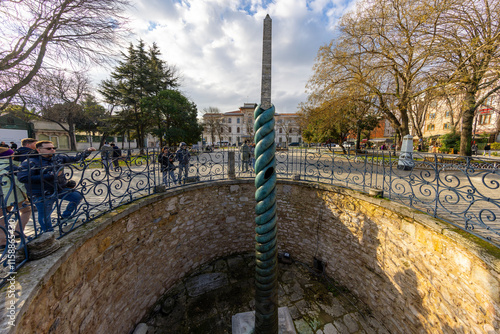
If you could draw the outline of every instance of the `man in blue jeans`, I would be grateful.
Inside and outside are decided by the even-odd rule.
[[[73,214],[83,197],[81,193],[73,189],[76,185],[75,181],[67,180],[64,175],[64,164],[84,160],[91,152],[96,150],[92,146],[84,152],[80,153],[75,156],[59,155],[55,156],[55,152],[56,148],[51,141],[38,141],[36,144],[36,150],[39,155],[30,157],[22,162],[18,174],[19,181],[26,184],[26,188],[29,196],[36,207],[38,212],[38,221],[42,232],[53,231],[53,228],[50,217],[53,210],[54,203],[59,199],[69,202],[61,216],[62,219],[67,219]]]
[[[178,166],[179,170],[178,174],[178,178],[177,180],[180,185],[181,183],[182,182],[186,183],[185,182],[188,176],[190,158],[190,154],[188,150],[187,151],[187,146],[185,142],[181,142],[179,148],[176,153],[176,159],[179,163]],[[184,174],[184,180],[182,177],[183,172]]]

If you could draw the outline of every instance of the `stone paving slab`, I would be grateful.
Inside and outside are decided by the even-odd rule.
[[[254,283],[255,259],[253,254],[241,254],[219,259],[201,266],[171,288],[159,299],[152,312],[140,321],[148,326],[147,334],[233,334],[232,324],[235,315],[242,313],[252,314],[254,310]],[[302,334],[331,334],[338,333],[361,334],[385,334],[389,333],[378,319],[374,319],[370,310],[353,296],[346,288],[339,286],[332,280],[316,273],[306,265],[295,262],[291,264],[280,263],[278,278],[279,283],[278,300],[279,306],[288,309],[291,322],[296,332]],[[194,296],[189,293],[193,286],[205,286],[204,293]],[[253,319],[246,322],[253,324]],[[242,325],[243,329],[249,327]],[[197,287],[196,291],[201,292]],[[204,282],[209,284],[199,284]]]
[[[238,313],[232,317],[232,334],[250,334],[254,333],[255,325],[255,310],[250,312]],[[278,320],[279,318],[278,327],[278,334],[296,334],[296,332],[288,307],[280,307],[278,310]]]

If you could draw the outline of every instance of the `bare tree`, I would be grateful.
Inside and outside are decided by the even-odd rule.
[[[461,106],[462,128],[460,142],[460,154],[471,156],[471,146],[474,118],[477,110],[489,96],[500,90],[500,2],[496,0],[468,0],[455,2],[444,18],[444,22],[439,29],[440,42],[437,48],[442,62],[438,70],[442,77],[443,81],[448,82],[450,86],[457,90],[462,97],[463,102]]]
[[[69,134],[70,141],[70,146],[71,150],[76,150],[75,127],[77,120],[82,118],[84,110],[82,104],[90,90],[90,80],[85,72],[67,72],[59,70],[52,72],[44,72],[31,81],[25,94],[19,95],[27,105],[34,106],[36,111],[31,113],[42,119],[56,123]]]
[[[220,111],[217,107],[209,107],[204,109],[203,122],[203,126],[205,130],[209,133],[212,144],[215,143],[215,137],[217,136],[221,142],[221,136],[227,131],[227,127],[224,123],[224,119]]]
[[[289,119],[282,118],[277,120],[276,125],[277,128],[282,130],[282,132],[285,137],[286,145],[287,147],[290,141],[290,137],[293,133],[296,127],[296,126],[295,122]]]
[[[436,41],[436,30],[443,8],[439,1],[427,0],[422,1],[402,0],[364,0],[359,3],[356,11],[343,16],[339,26],[339,37],[318,51],[318,60],[314,68],[315,72],[308,85],[311,92],[321,98],[329,99],[333,95],[341,95],[347,90],[367,92],[370,97],[367,101],[385,116],[402,137],[409,133],[410,113],[412,100],[431,88],[420,84],[427,76],[428,67],[434,58],[433,47]]]
[[[34,78],[44,65],[60,66],[61,63],[70,62],[86,63],[91,62],[99,64],[107,59],[125,31],[123,24],[126,20],[122,15],[123,11],[128,4],[128,0],[3,0],[0,6],[0,74],[0,101],[4,101],[1,109],[4,109],[13,97]]]

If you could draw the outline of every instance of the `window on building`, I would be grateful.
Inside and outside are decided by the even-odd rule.
[[[282,133],[282,128],[280,128],[279,131],[279,133]]]
[[[427,130],[430,131],[434,130],[435,129],[435,125],[434,124],[431,124],[427,125]]]
[[[490,124],[491,120],[491,114],[480,114],[478,120],[478,124],[483,125],[485,125]]]
[[[232,119],[231,121],[231,118],[228,118],[227,121],[227,123],[231,123]]]
[[[493,102],[493,96],[489,96],[484,102],[483,105],[490,107],[492,106]]]
[[[451,115],[451,111],[449,110],[447,111],[446,112],[445,117],[450,117]]]
[[[237,133],[240,133],[240,127],[237,127]],[[239,120],[239,119],[238,118],[238,120]]]
[[[429,117],[427,118],[431,119],[435,119],[436,115],[436,113],[434,112],[430,113],[429,112]]]
[[[240,118],[237,118],[237,124],[240,124]]]
[[[290,135],[293,131],[293,129],[291,127],[289,130]]]
[[[450,123],[447,123],[443,124],[443,129],[451,129],[451,124]]]
[[[229,133],[233,132],[230,130],[232,130],[229,126],[228,131]]]
[[[64,135],[59,137],[59,142],[58,147],[62,149],[70,149],[69,138],[69,137]]]

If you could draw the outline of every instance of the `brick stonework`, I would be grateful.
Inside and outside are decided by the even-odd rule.
[[[500,258],[498,250],[458,231],[452,226],[400,205],[341,188],[290,181],[280,181],[277,186],[278,202],[279,249],[290,253],[293,258],[312,264],[314,257],[326,262],[326,273],[347,287],[370,307],[376,317],[393,333],[492,333],[500,327]],[[15,327],[10,328],[11,333],[46,333],[52,330],[57,333],[129,333],[158,299],[178,280],[200,265],[219,257],[253,250],[254,188],[252,181],[234,180],[193,186],[148,198],[120,209],[84,227],[62,239],[63,248],[46,259],[30,262],[18,273],[18,312]],[[8,329],[4,310],[1,329]],[[2,292],[2,302],[6,303],[5,287]]]

